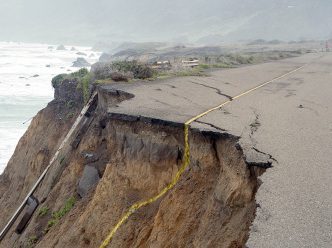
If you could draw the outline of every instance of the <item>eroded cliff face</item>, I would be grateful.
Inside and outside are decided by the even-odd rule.
[[[149,199],[157,194],[172,180],[182,163],[184,148],[183,124],[130,116],[113,115],[106,113],[103,107],[99,106],[91,124],[87,127],[76,146],[66,156],[64,169],[56,182],[51,188],[50,194],[45,197],[44,191],[51,186],[43,183],[35,194],[41,203],[23,234],[18,235],[11,231],[1,243],[1,247],[98,247],[114,226],[133,203]],[[159,200],[135,212],[119,229],[110,243],[110,247],[243,247],[248,237],[249,227],[254,217],[256,206],[254,197],[258,186],[257,178],[259,170],[247,165],[242,151],[238,144],[238,138],[226,133],[205,132],[200,130],[190,130],[189,136],[191,164],[174,188]],[[48,162],[71,125],[72,120],[55,119],[59,105],[51,104],[39,113],[20,142],[0,182],[0,207],[5,210],[0,213],[0,227],[7,220]],[[78,185],[87,166],[96,169],[100,179],[82,199],[78,194]],[[68,199],[74,199],[76,205],[50,226],[50,221],[54,220],[54,214],[62,210]],[[125,99],[121,93],[108,95],[115,100],[107,100],[114,104]],[[100,96],[99,105],[106,104],[105,95]]]
[[[83,101],[71,101],[71,99],[59,98],[57,97],[51,102],[33,118],[27,131],[20,140],[13,155],[4,171],[0,176],[0,227],[3,228],[16,209],[21,203],[33,185],[46,167],[76,118],[83,105]],[[7,245],[2,242],[0,247],[12,247],[13,245]]]

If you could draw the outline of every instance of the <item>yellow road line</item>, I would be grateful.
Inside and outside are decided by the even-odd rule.
[[[287,73],[268,81],[246,91],[236,96],[232,97],[232,100],[229,100],[219,105],[208,110],[207,111],[200,114],[187,121],[186,124],[190,124],[195,121],[208,114],[218,109],[219,109],[235,100],[252,92],[269,84],[285,77],[305,67],[307,65],[303,65],[303,66],[297,68]]]
[[[170,190],[175,186],[184,172],[190,164],[190,158],[189,133],[189,128],[191,123],[197,120],[213,111],[219,109],[235,100],[252,92],[265,86],[266,85],[276,81],[289,75],[305,67],[306,65],[297,68],[287,73],[268,81],[246,91],[232,98],[232,100],[229,100],[202,113],[190,119],[184,123],[184,140],[185,152],[183,162],[179,170],[175,176],[170,183],[155,196],[145,201],[140,202],[133,204],[117,223],[111,231],[107,237],[100,246],[100,248],[106,248],[109,244],[117,231],[125,222],[129,217],[139,209],[156,201],[166,194]]]
[[[170,183],[157,195],[145,201],[136,203],[130,207],[128,211],[126,212],[107,237],[104,241],[100,247],[101,248],[106,248],[107,246],[111,241],[115,233],[128,218],[139,209],[142,207],[152,203],[156,201],[163,196],[171,189],[176,185],[179,180],[181,176],[188,166],[190,162],[190,158],[189,143],[188,139],[189,125],[185,124],[184,132],[185,142],[185,152],[183,161],[182,165],[177,173]]]

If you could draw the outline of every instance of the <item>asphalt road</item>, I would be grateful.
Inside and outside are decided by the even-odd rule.
[[[131,93],[135,95],[133,99],[123,102],[116,107],[110,108],[109,112],[146,116],[179,122],[183,122],[223,102],[256,86],[285,74],[302,66],[304,67],[268,84],[233,101],[221,109],[212,112],[191,125],[195,128],[224,129],[228,132],[241,137],[240,143],[249,150],[254,148],[272,156],[276,161],[261,178],[262,184],[257,194],[257,202],[259,206],[247,246],[260,248],[273,247],[315,247],[328,248],[332,247],[332,53],[318,53],[269,63],[213,72],[210,77],[190,77],[165,80],[153,83],[122,84],[111,86]]]

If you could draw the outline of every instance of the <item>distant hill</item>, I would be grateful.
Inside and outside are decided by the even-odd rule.
[[[96,1],[86,0],[34,0],[28,1],[22,0],[0,1],[0,23],[1,27],[0,40],[11,40],[59,43],[67,43],[94,44],[98,42],[118,42],[123,41],[146,42],[150,41],[193,42],[211,45],[225,41],[263,39],[272,40],[326,39],[332,36],[332,0],[190,0],[142,0],[138,1],[134,0],[119,1],[115,0],[100,0]]]

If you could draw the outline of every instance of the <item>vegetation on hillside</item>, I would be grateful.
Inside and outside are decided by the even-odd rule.
[[[118,61],[120,62],[104,63],[99,63],[95,64],[90,72],[88,69],[84,68],[72,73],[68,74],[61,74],[56,76],[51,80],[53,88],[57,88],[61,86],[65,81],[69,81],[77,83],[77,88],[81,90],[82,95],[85,102],[89,100],[91,86],[93,83],[100,82],[100,80],[113,81],[117,82],[122,81],[127,82],[133,79],[145,79],[152,78],[156,72],[146,64],[140,63],[136,61]]]
[[[99,63],[95,64],[92,68],[92,72],[96,80],[115,79],[121,74],[124,79],[120,81],[127,81],[131,79],[145,79],[153,77],[155,71],[151,67],[146,64],[140,63],[136,61],[115,61],[117,62],[103,63]],[[118,80],[113,80],[116,81]]]
[[[91,93],[91,88],[94,83],[127,82],[135,80],[152,80],[173,77],[198,76],[208,76],[208,70],[226,68],[234,68],[242,65],[255,64],[273,60],[296,56],[302,53],[302,51],[268,51],[270,52],[242,53],[233,53],[210,56],[199,57],[200,65],[192,68],[177,66],[166,69],[152,69],[151,65],[139,62],[135,60],[131,61],[99,62],[93,65],[91,71],[85,68],[69,74],[62,74],[58,75],[52,79],[52,86],[55,88],[59,87],[66,80],[72,81],[77,83],[77,88],[81,90],[84,101],[87,102]]]
[[[52,218],[48,221],[47,226],[46,230],[45,228],[45,233],[46,233],[64,217],[74,206],[76,202],[76,201],[75,197],[72,197],[67,200],[62,208],[58,211],[52,213]]]

